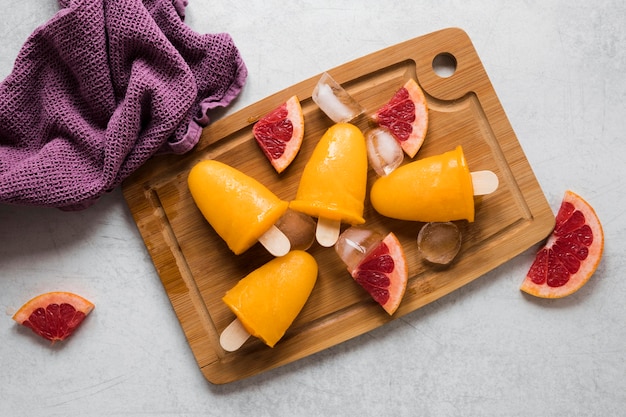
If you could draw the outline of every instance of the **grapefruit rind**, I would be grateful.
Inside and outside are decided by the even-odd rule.
[[[389,251],[388,253],[394,261],[394,269],[388,276],[390,280],[390,285],[386,288],[389,292],[389,296],[386,302],[381,304],[383,308],[390,316],[394,314],[400,305],[406,291],[408,279],[408,269],[406,257],[402,246],[400,242],[394,234],[390,231],[381,242],[365,254],[361,262],[350,272],[353,278],[358,283],[362,285],[357,279],[357,273],[361,270],[361,266],[371,258],[368,255],[374,252],[383,245],[386,245]],[[369,292],[368,288],[363,287],[365,290]]]
[[[415,156],[421,147],[427,134],[429,118],[428,113],[428,109],[425,96],[421,88],[412,77],[394,95],[391,99],[374,114],[373,120],[381,126],[385,127],[399,142],[404,152],[411,158]],[[403,124],[410,123],[411,131],[407,138],[401,138],[392,124],[385,120],[384,113],[387,112],[396,105],[400,95],[404,95],[405,90],[409,97],[401,101],[403,102],[407,100],[413,103],[414,107],[414,119],[410,121],[406,120]]]
[[[32,329],[35,333],[52,341],[63,340],[70,336],[73,332],[79,326],[82,321],[95,307],[93,303],[75,293],[56,291],[41,294],[27,301],[12,317],[16,322]],[[29,321],[33,313],[40,308],[46,309],[53,304],[61,305],[64,304],[69,304],[77,311],[84,315],[76,325],[68,330],[67,334],[50,338],[44,335],[30,325]]]
[[[544,246],[540,248],[520,288],[522,292],[541,298],[555,299],[565,297],[574,293],[584,286],[595,272],[601,260],[604,247],[604,235],[601,223],[593,207],[577,194],[568,190],[565,194],[556,217],[557,221],[555,228],[547,240]],[[581,212],[584,216],[586,223],[592,231],[593,241],[588,247],[588,255],[580,264],[579,270],[570,275],[566,284],[556,287],[547,285],[547,281],[540,284],[535,283],[530,275],[538,262],[548,262],[545,258],[558,239],[558,224],[563,222],[564,210],[566,203],[572,204],[575,210]],[[542,268],[547,270],[547,266]]]
[[[253,127],[253,134],[257,143],[271,164],[278,173],[282,172],[288,167],[298,154],[304,137],[304,117],[300,102],[295,94],[285,102],[261,118]],[[261,131],[262,126],[279,122],[289,122],[292,130],[291,137],[285,140],[281,138],[274,137],[269,139],[277,142],[280,146],[284,148],[279,156],[270,151]],[[270,119],[276,117],[277,112],[287,112],[285,116],[280,118],[280,120],[270,121]]]

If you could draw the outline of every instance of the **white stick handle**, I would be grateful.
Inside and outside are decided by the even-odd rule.
[[[283,256],[287,254],[291,249],[291,244],[287,236],[279,229],[276,226],[272,225],[272,227],[261,236],[258,240],[271,254],[277,257]]]
[[[317,222],[316,231],[316,238],[318,242],[321,246],[327,247],[331,247],[337,242],[339,235],[341,222],[338,220],[333,220],[320,217]]]
[[[239,319],[235,319],[223,331],[220,336],[220,344],[223,349],[229,352],[237,351],[245,342],[250,336],[250,335],[243,326]]]
[[[499,185],[499,181],[497,176],[494,172],[487,170],[481,171],[471,172],[472,181],[473,185],[474,195],[485,195],[493,193],[497,189]]]

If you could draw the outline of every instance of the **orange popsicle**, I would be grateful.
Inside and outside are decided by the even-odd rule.
[[[286,240],[286,250],[282,249],[274,255],[283,255],[289,251],[289,240],[273,226],[288,208],[288,203],[279,198],[265,186],[253,178],[230,166],[221,162],[213,160],[204,160],[195,165],[191,170],[188,177],[188,186],[194,201],[206,219],[218,234],[235,254],[240,254],[247,250],[258,240],[272,231],[279,233],[279,239]]]
[[[247,339],[248,335],[253,335],[272,348],[282,337],[298,315],[308,299],[317,279],[318,269],[317,263],[313,257],[305,251],[295,250],[284,256],[275,258],[247,275],[225,294],[223,300],[238,318],[233,324],[239,324],[245,331],[242,338],[231,339],[232,324],[221,334],[220,343],[224,349],[230,351],[235,350]]]
[[[455,150],[429,157],[406,164],[392,171],[389,175],[378,178],[374,183],[371,189],[370,199],[375,210],[385,216],[402,220],[429,222],[443,222],[463,219],[474,222],[474,193],[473,178],[469,170],[461,146],[457,146]]]
[[[347,223],[352,225],[365,223],[363,215],[368,166],[367,153],[364,137],[360,129],[350,123],[337,123],[328,129],[317,144],[303,171],[295,200],[291,201],[290,208],[318,218],[318,241],[324,246],[332,246],[337,239],[340,223]],[[320,239],[320,224],[328,225],[332,232],[328,239],[324,238]]]

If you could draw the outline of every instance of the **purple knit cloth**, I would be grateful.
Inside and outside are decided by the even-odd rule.
[[[101,195],[113,189],[157,152],[186,153],[197,143],[203,126],[208,123],[207,110],[225,106],[239,94],[246,80],[247,70],[229,34],[197,34],[183,22],[187,0],[59,0],[60,10],[28,38],[16,59],[12,73],[0,84],[0,203],[61,208],[65,210],[78,210],[93,204]]]

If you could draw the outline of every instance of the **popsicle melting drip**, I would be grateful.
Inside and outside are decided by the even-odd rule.
[[[351,121],[364,112],[363,107],[338,83],[325,71],[316,85],[312,94],[312,99],[327,116],[336,123],[347,122]]]

